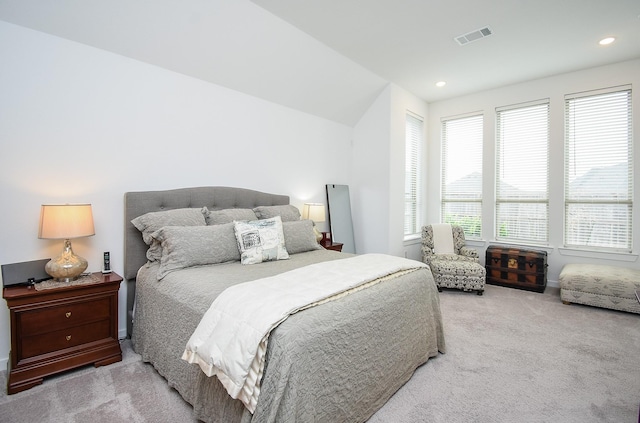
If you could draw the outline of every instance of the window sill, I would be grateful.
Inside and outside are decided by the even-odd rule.
[[[614,252],[610,252],[591,250],[574,249],[562,247],[563,248],[558,248],[558,252],[562,255],[569,256],[591,258],[610,260],[629,262],[635,262],[638,258],[638,254],[634,253]]]
[[[416,235],[406,236],[403,241],[403,245],[406,246],[418,244],[422,243],[421,242],[421,235],[419,234],[414,234]]]
[[[474,239],[465,239],[465,242],[466,246],[471,247],[482,248],[488,243],[484,240]]]
[[[637,253],[603,251],[578,249],[574,248],[559,247],[557,249],[559,254],[565,256],[601,259],[606,260],[629,262],[634,262],[638,260],[639,254]],[[547,245],[516,243],[510,243],[502,241],[498,241],[474,240],[466,239],[466,246],[474,248],[483,248],[489,244],[510,247],[519,247],[543,250],[547,251],[549,253],[553,252],[556,248]]]
[[[543,244],[525,243],[510,242],[498,240],[494,240],[490,242],[491,245],[495,245],[511,247],[518,247],[527,248],[535,250],[544,250],[548,252],[552,252],[555,248],[548,245]]]

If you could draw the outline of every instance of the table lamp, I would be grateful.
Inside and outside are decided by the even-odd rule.
[[[325,217],[325,209],[324,204],[320,203],[304,203],[302,211],[302,218],[312,220],[314,223],[314,232],[317,240],[319,242],[322,240],[323,236],[318,230],[315,223],[320,222],[324,222],[326,218]]]
[[[64,245],[62,253],[57,257],[48,262],[45,267],[45,271],[57,281],[66,282],[74,280],[85,271],[88,265],[87,260],[74,254],[70,239],[95,235],[91,204],[50,204],[41,206],[40,221],[38,239],[64,239]]]

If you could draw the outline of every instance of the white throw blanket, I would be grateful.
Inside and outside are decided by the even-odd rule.
[[[310,265],[274,276],[229,287],[218,296],[204,316],[188,342],[182,358],[190,363],[197,363],[208,376],[216,375],[225,387],[232,398],[240,399],[252,414],[255,410],[259,393],[269,333],[293,313],[377,283],[380,279],[400,272],[410,271],[427,266],[421,262],[393,256],[377,254],[368,254]]]
[[[454,246],[453,239],[452,228],[450,224],[433,224],[432,227],[433,231],[434,243],[434,254],[454,254]]]

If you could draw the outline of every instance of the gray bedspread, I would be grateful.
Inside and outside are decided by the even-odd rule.
[[[216,377],[207,377],[197,365],[188,364],[180,358],[190,336],[217,295],[231,285],[272,275],[316,262],[343,258],[349,256],[332,251],[319,250],[292,255],[290,259],[253,265],[242,265],[238,262],[184,269],[170,274],[161,281],[156,279],[157,265],[144,265],[137,277],[136,307],[132,338],[134,348],[144,360],[150,362],[185,399],[194,406],[194,415],[205,422],[364,422],[389,399],[411,376],[416,368],[445,349],[438,293],[429,269],[425,268],[380,283],[342,298],[292,315],[272,332],[268,345],[265,372],[256,411],[252,416],[240,401],[231,399]]]

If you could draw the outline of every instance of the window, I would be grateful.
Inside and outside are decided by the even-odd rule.
[[[408,112],[406,118],[405,163],[405,201],[404,234],[405,238],[420,234],[421,223],[419,219],[420,203],[420,146],[424,138],[423,133],[423,119]]]
[[[457,224],[463,227],[466,237],[470,239],[481,239],[482,177],[483,115],[478,115],[459,118],[446,119],[442,121],[442,215],[441,219],[443,223]]]
[[[620,87],[612,89],[565,96],[565,247],[585,247],[621,251],[631,251],[633,183],[631,96],[631,87]]]
[[[548,189],[548,181],[549,107],[549,100],[497,109],[496,136],[497,140],[496,179],[496,240],[538,243],[548,243],[548,210],[549,206]]]

